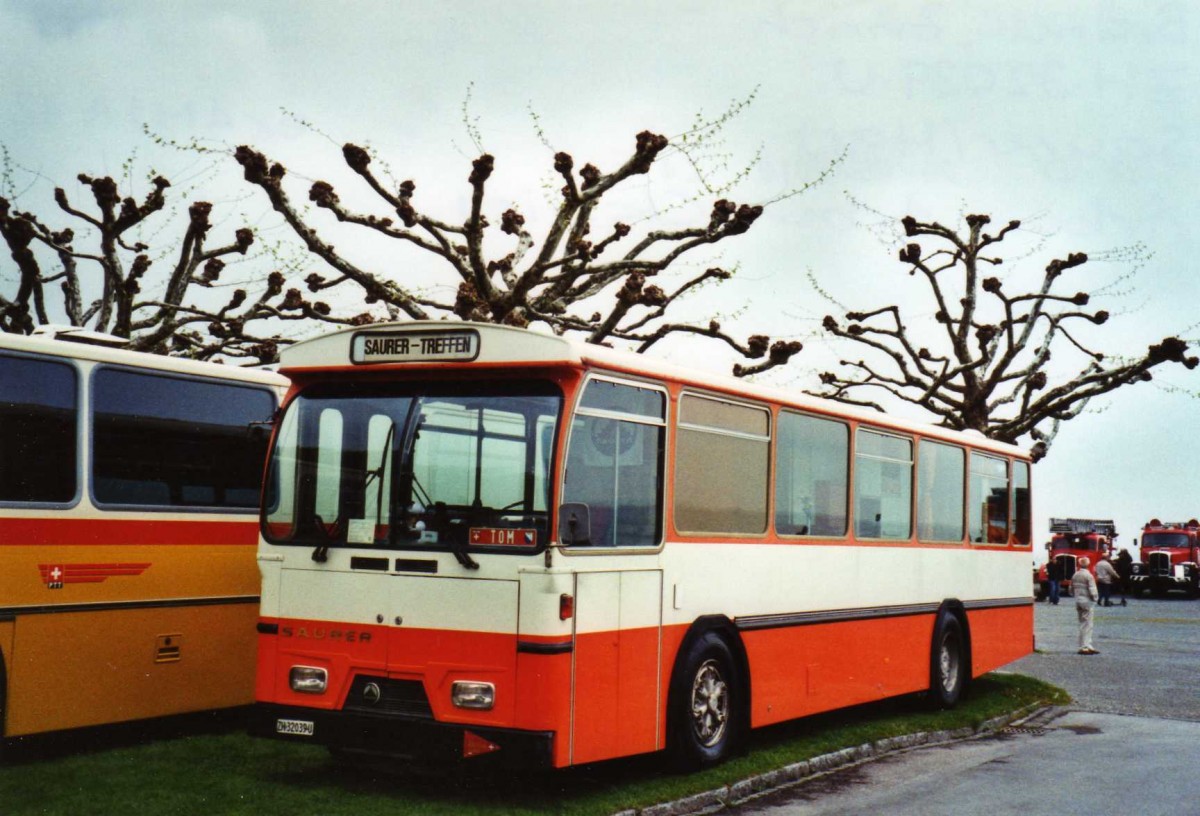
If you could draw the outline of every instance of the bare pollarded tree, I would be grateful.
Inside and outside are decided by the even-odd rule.
[[[150,179],[150,191],[139,201],[120,192],[119,185],[111,176],[97,177],[80,174],[77,179],[90,194],[92,207],[74,203],[64,188],[55,188],[53,199],[56,206],[41,214],[20,210],[9,196],[0,196],[0,238],[6,244],[17,274],[7,274],[0,263],[0,331],[27,334],[40,325],[65,324],[126,338],[126,348],[202,359],[243,358],[248,362],[274,361],[281,337],[253,333],[250,325],[267,319],[306,320],[315,307],[283,293],[284,277],[276,272],[266,277],[264,288],[251,299],[246,289],[237,288],[227,297],[214,290],[229,257],[245,255],[255,241],[251,229],[237,228],[227,243],[210,244],[212,205],[200,200],[188,206],[185,225],[175,244],[153,247],[132,237],[152,218],[164,219],[169,182],[159,175]],[[171,266],[166,274],[148,275],[155,254]],[[196,298],[198,292],[212,293],[208,298]],[[12,178],[6,165],[6,183]]]
[[[1013,220],[993,232],[984,231],[991,219],[986,215],[967,215],[964,231],[906,216],[901,222],[906,237],[932,243],[909,242],[899,251],[899,261],[926,283],[935,311],[937,345],[919,340],[896,304],[845,315],[846,324],[826,315],[823,324],[825,332],[867,352],[860,360],[841,359],[842,371],[821,374],[822,387],[810,393],[846,403],[884,409],[864,393],[877,389],[929,411],[942,425],[960,430],[971,429],[1012,444],[1028,434],[1034,441],[1034,456],[1043,456],[1062,422],[1076,417],[1092,398],[1152,378],[1151,369],[1170,362],[1192,369],[1199,363],[1183,340],[1172,335],[1131,356],[1112,357],[1090,346],[1076,329],[1106,324],[1109,312],[1086,310],[1092,296],[1083,291],[1064,295],[1057,290],[1068,273],[1088,262],[1087,254],[1076,253],[1048,262],[1039,286],[1027,292],[1007,292],[1000,278],[986,275],[987,268],[1000,265],[999,246],[1021,223]],[[1047,372],[1053,351],[1079,353],[1083,363],[1071,374],[1054,383]]]
[[[730,270],[712,265],[662,288],[654,281],[680,259],[749,231],[764,212],[763,205],[738,203],[716,194],[697,224],[685,228],[637,230],[620,220],[599,224],[598,211],[608,195],[631,179],[650,173],[660,155],[672,145],[666,137],[647,130],[637,134],[631,156],[608,173],[589,163],[579,167],[567,152],[555,152],[551,166],[562,184],[548,228],[536,238],[526,227],[526,217],[513,206],[493,215],[503,236],[484,240],[492,223],[485,211],[486,186],[495,168],[495,157],[485,152],[473,161],[463,198],[464,206],[458,217],[439,217],[421,207],[413,180],[390,184],[376,172],[375,159],[369,150],[348,142],[342,149],[343,160],[375,197],[373,212],[359,212],[346,205],[330,183],[318,180],[308,186],[307,199],[338,222],[393,240],[397,249],[421,252],[434,259],[455,286],[453,299],[423,295],[415,282],[378,272],[318,233],[316,216],[289,193],[285,167],[247,145],[234,152],[247,181],[261,189],[289,227],[328,268],[305,279],[311,293],[335,289],[358,291],[368,304],[383,303],[391,319],[428,319],[455,315],[462,320],[524,326],[540,322],[560,334],[577,334],[596,344],[622,340],[642,352],[671,335],[689,334],[717,339],[752,363],[733,366],[740,377],[784,364],[802,348],[799,342],[754,335],[742,341],[723,330],[718,320],[668,319],[680,315],[679,300],[706,282],[729,279]],[[826,177],[840,160],[839,156],[814,181],[774,199],[769,204],[805,190]],[[374,319],[365,312],[350,319],[365,323]]]

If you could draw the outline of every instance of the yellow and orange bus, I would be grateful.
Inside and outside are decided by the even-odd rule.
[[[0,737],[9,738],[50,731],[250,704],[254,695],[254,634],[259,584],[255,562],[256,520],[270,424],[287,381],[274,373],[105,348],[103,334],[66,331],[27,337],[0,333]]]
[[[270,456],[258,558],[263,580],[254,733],[346,749],[427,755],[438,745],[461,757],[496,752],[559,767],[666,749],[683,765],[705,765],[725,758],[748,729],[895,695],[926,691],[938,706],[955,705],[971,679],[1030,653],[1033,643],[1029,458],[1015,446],[675,366],[642,356],[513,328],[441,322],[349,329],[285,349],[280,370],[293,382]]]

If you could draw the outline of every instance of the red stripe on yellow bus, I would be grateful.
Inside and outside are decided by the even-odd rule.
[[[258,519],[248,518],[244,521],[203,521],[166,519],[0,518],[0,546],[61,546],[128,545],[135,546],[158,545],[206,545],[221,544],[254,547],[258,540]]]

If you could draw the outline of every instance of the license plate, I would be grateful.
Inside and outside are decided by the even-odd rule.
[[[312,736],[314,733],[314,723],[309,721],[286,719],[277,719],[276,724],[276,729],[277,733],[282,734],[306,736]]]

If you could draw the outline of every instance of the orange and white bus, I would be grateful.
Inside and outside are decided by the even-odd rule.
[[[251,704],[254,684],[254,627],[257,614],[256,519],[271,420],[287,381],[274,373],[124,351],[98,345],[106,336],[70,330],[29,337],[0,333],[0,737],[9,738],[56,730]]]
[[[507,327],[426,322],[352,329],[297,344],[284,351],[281,370],[293,383],[271,450],[258,558],[263,580],[254,733],[348,749],[427,755],[438,745],[465,757],[494,751],[559,767],[667,749],[684,765],[704,765],[724,758],[748,729],[890,696],[927,690],[938,705],[953,706],[971,679],[1030,653],[1033,645],[1029,460],[1017,447],[675,366],[643,356]]]

